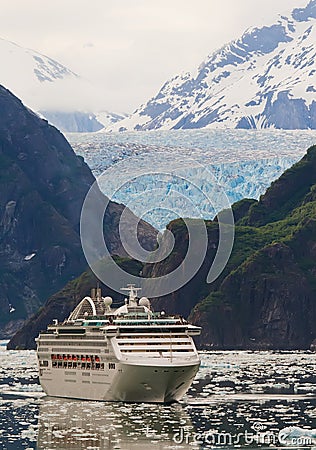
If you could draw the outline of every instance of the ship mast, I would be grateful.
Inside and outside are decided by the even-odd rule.
[[[137,306],[137,292],[141,290],[141,288],[136,288],[134,284],[128,284],[126,288],[121,288],[122,291],[127,291],[129,294],[129,303],[128,301],[129,306]]]

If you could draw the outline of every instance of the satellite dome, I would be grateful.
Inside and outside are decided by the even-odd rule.
[[[142,306],[146,306],[144,307],[150,308],[150,302],[148,298],[146,297],[142,297],[139,301],[139,305]]]
[[[113,300],[112,299],[110,296],[107,296],[103,298],[104,303],[106,306],[110,306],[111,305]]]

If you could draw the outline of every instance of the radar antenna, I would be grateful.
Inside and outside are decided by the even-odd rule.
[[[129,304],[132,305],[136,303],[137,296],[137,292],[141,290],[141,288],[136,288],[134,284],[128,284],[126,288],[121,288],[121,290],[126,291],[129,293]]]

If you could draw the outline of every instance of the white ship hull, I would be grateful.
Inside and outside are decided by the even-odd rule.
[[[91,297],[85,297],[74,310],[66,321],[60,324],[56,321],[37,337],[37,352],[39,364],[39,379],[45,393],[50,396],[79,399],[106,401],[145,402],[170,403],[179,400],[189,388],[199,368],[200,359],[192,337],[200,333],[200,328],[189,324],[180,316],[168,316],[163,313],[155,313],[150,310],[150,301],[144,297],[137,302],[135,295],[136,290],[131,284],[128,289],[130,296],[123,306],[115,310],[109,309],[112,299],[108,297],[102,298],[99,288]]]
[[[46,394],[50,396],[74,398],[79,399],[107,401],[144,402],[169,403],[180,400],[190,386],[194,377],[199,369],[199,361],[193,364],[187,365],[159,365],[147,366],[136,364],[116,363],[116,369],[103,374],[88,372],[74,372],[70,370],[50,369],[42,369],[40,377],[41,384]]]

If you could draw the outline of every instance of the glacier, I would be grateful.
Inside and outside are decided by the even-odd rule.
[[[100,186],[103,192],[113,200],[126,205],[137,215],[161,230],[171,221],[179,217],[213,219],[216,214],[230,205],[245,197],[256,198],[263,194],[272,181],[277,178],[297,160],[292,157],[280,157],[265,159],[205,165],[201,166],[197,159],[189,159],[189,165],[175,168],[175,161],[174,154],[170,161],[164,153],[158,153],[164,160],[163,164],[156,162],[155,167],[149,167],[151,158],[145,155],[128,158],[111,169],[105,178],[101,177]],[[144,175],[138,173],[141,163],[148,167],[148,173]],[[119,179],[119,188],[117,188],[118,175],[123,175],[123,179]],[[174,164],[169,171],[166,165]]]
[[[212,219],[218,210],[243,198],[259,198],[274,180],[304,155],[308,147],[316,143],[316,131],[244,130],[187,130],[165,131],[158,130],[147,132],[68,134],[67,136],[75,151],[84,158],[91,168],[95,176],[99,177],[101,190],[113,200],[126,205],[137,215],[161,230],[173,219],[181,217]]]

